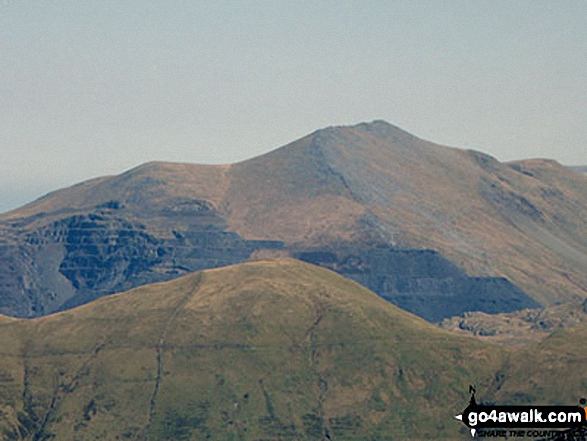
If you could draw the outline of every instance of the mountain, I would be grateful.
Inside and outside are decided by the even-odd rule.
[[[167,282],[145,286],[67,311],[32,320],[0,318],[0,432],[5,440],[86,439],[157,439],[314,440],[333,439],[465,439],[463,426],[452,417],[467,406],[469,384],[476,384],[479,399],[503,403],[574,403],[584,382],[583,369],[577,368],[585,351],[586,328],[574,328],[551,336],[539,345],[515,350],[446,332],[382,300],[377,295],[331,271],[291,259],[259,261],[195,273]]]
[[[466,311],[498,313],[559,303],[587,296],[587,177],[546,159],[501,163],[486,154],[441,146],[420,139],[385,122],[378,121],[347,127],[329,127],[269,153],[237,164],[220,166],[167,163],[148,163],[119,175],[95,179],[55,192],[14,211],[0,215],[0,312],[10,316],[33,317],[72,307],[105,295],[149,283],[168,280],[193,271],[238,263],[251,258],[291,256],[330,268],[365,285],[386,299],[433,322]]]
[[[572,166],[571,169],[580,173],[586,174],[587,172],[587,166]]]

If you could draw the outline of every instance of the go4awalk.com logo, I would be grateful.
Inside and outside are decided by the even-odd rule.
[[[562,430],[574,431],[585,426],[587,418],[587,407],[571,406],[515,405],[480,405],[476,403],[475,390],[471,385],[470,389],[471,397],[468,407],[460,414],[454,417],[469,427],[472,436],[529,437],[553,436]],[[586,400],[582,399],[581,404],[585,406]]]

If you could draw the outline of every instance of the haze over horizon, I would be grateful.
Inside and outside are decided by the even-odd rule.
[[[587,96],[584,74],[587,69],[587,4],[583,2],[508,1],[482,2],[335,2],[280,4],[266,1],[238,2],[178,2],[171,5],[107,1],[96,4],[65,1],[34,3],[7,1],[0,4],[0,122],[0,212],[8,211],[53,190],[97,176],[117,173],[152,160],[200,163],[231,163],[260,155],[323,127],[383,119],[417,136],[439,144],[482,151],[503,161],[536,157],[552,158],[566,165],[585,165]]]

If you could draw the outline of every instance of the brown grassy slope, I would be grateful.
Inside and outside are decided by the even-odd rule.
[[[0,431],[6,439],[43,439],[43,435],[64,439],[198,439],[323,439],[326,433],[336,439],[452,439],[460,437],[462,427],[451,418],[466,402],[469,382],[488,388],[505,356],[502,349],[446,333],[382,300],[374,294],[332,272],[292,260],[255,262],[209,271],[111,296],[66,312],[32,320],[0,320]]]
[[[86,212],[101,204],[114,200],[119,201],[129,208],[146,212],[150,211],[155,212],[184,199],[198,198],[208,201],[214,206],[219,206],[228,183],[225,175],[229,166],[157,162],[150,162],[127,171],[119,175],[97,178],[66,188],[52,192],[22,207],[0,215],[0,221],[8,221],[30,217],[40,214],[53,215],[57,218],[73,212]]]
[[[330,241],[371,239],[408,247],[436,249],[473,275],[495,275],[507,277],[539,301],[547,304],[570,299],[573,295],[585,296],[587,284],[587,179],[552,161],[534,160],[503,164],[484,154],[440,146],[418,139],[382,121],[350,127],[325,129],[272,153],[234,166],[229,173],[234,184],[226,194],[231,206],[229,221],[233,228],[246,236],[269,238],[286,238],[290,241],[314,245]]]
[[[362,175],[373,177],[368,189],[387,179],[399,183],[393,197],[374,202],[372,211],[399,231],[398,242],[438,250],[473,274],[494,274],[506,276],[542,302],[552,301],[558,296],[567,296],[574,292],[585,294],[585,240],[587,233],[585,219],[587,204],[586,180],[567,173],[565,168],[556,164],[547,163],[552,175],[557,176],[559,181],[554,184],[540,176],[531,177],[480,153],[429,147],[421,141],[414,139],[402,165],[376,168],[380,173],[363,171]],[[553,234],[558,240],[562,229],[558,224],[567,225],[576,235],[573,241],[562,235],[563,246],[572,243],[581,257],[569,264],[566,251],[561,253],[557,243],[553,246],[542,239],[543,235]],[[398,156],[388,153],[387,162],[381,153],[375,164],[389,164]],[[365,158],[372,157],[376,152],[390,152],[382,148],[365,150]],[[553,187],[562,193],[551,196],[547,191]]]
[[[243,236],[249,238],[269,238],[283,240],[289,243],[295,243],[316,245],[339,240],[352,240],[361,232],[357,222],[367,209],[361,202],[356,200],[341,177],[333,172],[316,139],[315,133],[284,147],[259,157],[232,166],[229,172],[231,184],[226,194],[226,212],[230,225]]]

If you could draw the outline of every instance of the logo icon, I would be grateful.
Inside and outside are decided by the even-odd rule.
[[[577,406],[513,405],[493,405],[478,404],[475,397],[476,391],[475,386],[469,385],[469,391],[471,395],[469,404],[463,412],[455,417],[469,428],[472,436],[476,436],[479,430],[484,429],[560,429],[575,430],[586,425],[587,417],[587,400],[583,399],[580,400],[582,407]]]

